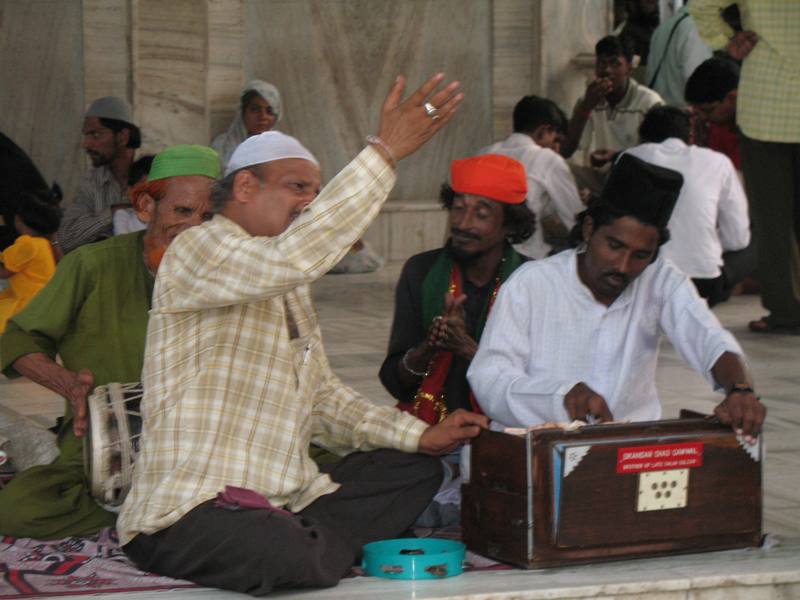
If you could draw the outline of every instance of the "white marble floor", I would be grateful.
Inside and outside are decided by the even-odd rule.
[[[778,548],[714,553],[545,570],[472,573],[450,579],[432,582],[406,582],[361,578],[342,582],[336,589],[281,594],[275,596],[298,598],[537,598],[655,598],[659,600],[776,599],[800,598],[800,392],[800,337],[761,336],[747,332],[746,321],[764,314],[756,296],[738,296],[715,310],[720,320],[736,334],[749,357],[757,388],[769,410],[764,434],[768,452],[764,467],[764,530],[782,541]],[[394,262],[376,274],[327,276],[315,285],[315,293],[330,362],[342,380],[379,404],[392,402],[376,377],[385,352],[393,308],[393,288],[401,265]],[[688,368],[665,341],[657,375],[665,417],[676,416],[680,407],[709,412],[718,399],[702,378]],[[62,401],[27,381],[0,379],[0,412],[26,416],[43,426],[52,422],[62,411]],[[238,595],[212,590],[188,590],[170,592],[125,594],[124,598],[231,598]],[[118,594],[94,598],[121,598]]]

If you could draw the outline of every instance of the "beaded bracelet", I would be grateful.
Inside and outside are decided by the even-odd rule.
[[[367,135],[366,138],[367,143],[377,145],[384,149],[388,155],[392,164],[392,168],[397,166],[397,161],[394,154],[391,149],[381,138],[376,135]]]
[[[419,377],[423,377],[427,376],[428,372],[419,372],[414,370],[408,365],[407,358],[409,354],[414,348],[409,348],[403,356],[401,360],[402,365],[406,370],[406,371],[415,376]]]

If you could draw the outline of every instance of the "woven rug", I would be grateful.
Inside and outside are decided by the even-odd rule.
[[[119,547],[116,530],[107,527],[97,535],[89,538],[72,537],[59,540],[43,541],[26,538],[0,537],[0,599],[27,598],[55,596],[86,595],[100,593],[163,590],[198,586],[186,581],[173,579],[141,571],[127,558]]]
[[[89,538],[73,537],[50,541],[5,537],[0,538],[0,600],[49,596],[67,596],[122,592],[164,590],[195,587],[191,582],[173,579],[142,571],[136,568],[119,547],[116,530],[107,527],[97,535]],[[509,569],[510,567],[468,551],[465,562],[465,571],[479,571]],[[441,529],[419,528],[413,531],[418,538],[432,537],[459,540],[462,535],[459,526]],[[350,576],[361,576],[361,569],[355,566]]]

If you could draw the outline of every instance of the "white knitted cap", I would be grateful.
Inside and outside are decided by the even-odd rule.
[[[307,160],[319,166],[318,162],[314,155],[295,138],[278,131],[268,131],[248,138],[236,147],[226,167],[224,175],[226,176],[233,172],[246,167],[278,160],[290,158],[298,158]]]

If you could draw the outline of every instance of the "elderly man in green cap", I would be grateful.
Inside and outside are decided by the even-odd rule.
[[[83,466],[82,439],[87,427],[86,397],[96,385],[140,380],[147,324],[155,273],[166,248],[179,233],[210,218],[210,185],[221,174],[217,153],[207,147],[185,145],[168,148],[156,157],[147,180],[131,189],[131,197],[140,219],[147,223],[147,229],[81,247],[64,258],[52,280],[26,308],[11,320],[0,342],[0,368],[10,378],[21,374],[66,398],[66,415],[58,433],[59,457],[51,464],[25,470],[0,491],[0,534],[45,539],[88,534],[114,524],[116,515],[103,510],[90,496]],[[62,364],[54,362],[58,354]]]

